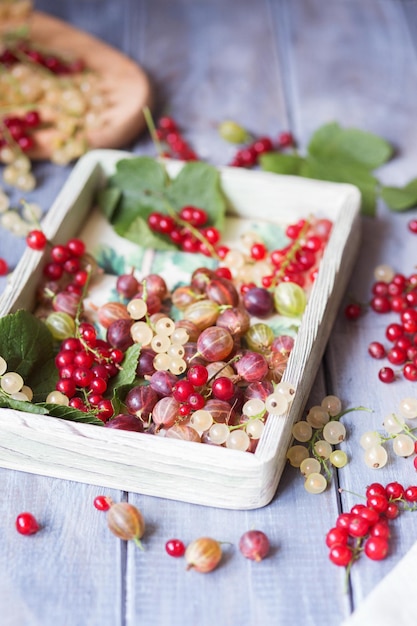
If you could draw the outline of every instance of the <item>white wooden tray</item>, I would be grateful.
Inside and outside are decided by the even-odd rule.
[[[293,423],[300,418],[312,385],[356,256],[360,240],[360,193],[354,186],[224,167],[220,168],[222,187],[235,213],[241,217],[292,222],[312,214],[331,219],[334,224],[308,304],[302,319],[284,377],[297,389],[288,414],[270,417],[254,454],[204,444],[176,441],[140,433],[114,430],[0,408],[0,466],[8,468],[146,494],[224,508],[251,509],[267,505],[274,495],[285,464]],[[109,150],[94,150],[80,159],[43,222],[44,232],[51,241],[61,243],[80,232],[81,226],[87,224],[95,193],[115,167],[117,161],[130,155],[124,152]],[[0,316],[23,308],[33,310],[36,286],[42,273],[43,254],[26,249],[0,302]],[[183,164],[167,161],[168,172],[174,177]]]

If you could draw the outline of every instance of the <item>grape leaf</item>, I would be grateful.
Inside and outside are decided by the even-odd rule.
[[[308,146],[308,154],[320,160],[342,162],[346,163],[350,162],[372,170],[382,165],[392,156],[393,150],[389,143],[377,135],[354,128],[343,129],[336,123],[331,123],[323,126],[316,131],[312,137]]]
[[[385,201],[389,208],[395,211],[401,211],[417,206],[417,177],[403,187],[396,187],[384,186],[381,190],[381,198]]]
[[[279,153],[277,152],[270,152],[260,155],[260,164],[263,170],[286,175],[299,175],[305,159],[297,155]]]

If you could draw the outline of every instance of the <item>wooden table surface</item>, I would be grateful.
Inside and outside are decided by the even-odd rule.
[[[358,441],[365,430],[381,429],[385,415],[397,410],[401,398],[416,397],[416,383],[399,380],[386,386],[376,377],[381,364],[367,355],[369,341],[384,340],[384,330],[391,317],[368,312],[352,324],[342,314],[348,295],[341,306],[308,406],[318,403],[327,392],[341,397],[344,407],[367,406],[373,413],[349,413],[344,419],[348,435],[343,447],[350,459],[321,496],[307,494],[299,470],[287,466],[273,502],[260,510],[230,511],[99,488],[91,485],[0,469],[0,601],[2,626],[191,626],[310,625],[331,626],[340,625],[409,550],[417,537],[417,514],[404,513],[394,522],[388,558],[378,563],[362,557],[353,566],[347,592],[344,583],[345,571],[330,563],[324,539],[340,511],[346,511],[360,499],[356,495],[338,493],[338,486],[362,495],[368,483],[398,480],[406,486],[417,483],[412,457],[404,460],[394,456],[389,444],[389,463],[381,470],[366,468]],[[396,157],[377,172],[381,182],[400,186],[417,175],[417,4],[416,0],[349,0],[325,3],[321,0],[170,0],[137,1],[79,0],[38,0],[35,6],[108,42],[138,62],[150,75],[155,95],[155,115],[172,114],[199,155],[212,164],[227,164],[236,149],[219,138],[216,127],[223,119],[234,119],[255,134],[276,137],[282,131],[291,130],[302,152],[315,129],[330,121],[380,134],[395,146]],[[384,263],[409,276],[416,269],[416,236],[407,231],[407,223],[417,212],[393,213],[379,200],[376,218],[363,217],[363,244],[347,291],[362,301],[369,300],[375,266]],[[142,510],[148,524],[143,550],[115,538],[107,529],[104,515],[93,507],[93,498],[104,492],[116,501],[127,499]],[[178,536],[185,542],[207,534],[225,542],[223,564],[208,576],[185,570],[184,560],[167,557],[164,547],[167,539]],[[41,162],[34,168],[40,184],[28,197],[39,202],[46,212],[72,168]],[[241,557],[236,546],[241,533],[255,527],[268,534],[273,548],[270,556],[259,564]],[[13,527],[17,513],[27,510],[35,514],[44,528],[35,536],[20,536]],[[0,252],[13,266],[22,254],[24,243],[0,229]],[[138,154],[155,154],[150,138],[144,135],[128,148]]]

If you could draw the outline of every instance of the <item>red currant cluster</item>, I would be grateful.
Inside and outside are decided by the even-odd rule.
[[[115,413],[110,399],[103,398],[108,386],[108,380],[116,375],[119,370],[118,365],[122,362],[124,355],[120,349],[113,348],[109,343],[98,338],[94,326],[84,322],[79,325],[77,331],[78,337],[71,337],[63,340],[55,360],[59,375],[59,379],[56,385],[56,390],[65,395],[69,400],[69,406],[84,412],[90,411],[96,413],[99,418],[106,422]]]
[[[208,216],[206,211],[200,208],[193,206],[185,206],[180,210],[178,214],[174,212],[170,215],[155,212],[150,214],[148,218],[148,224],[151,230],[155,232],[166,236],[184,252],[201,253],[207,256],[212,256],[216,254],[214,247],[220,240],[220,233],[216,227],[208,225]]]
[[[198,160],[198,156],[186,141],[173,118],[168,116],[164,116],[159,119],[156,130],[156,138],[164,144],[165,150],[163,156],[180,159],[184,161],[193,161]]]
[[[373,296],[371,302],[371,306],[374,311],[380,313],[396,312],[399,316],[399,322],[390,322],[386,328],[385,337],[392,344],[387,349],[381,342],[375,341],[370,344],[368,348],[369,354],[374,358],[382,359],[386,357],[390,364],[397,367],[401,367],[404,378],[410,381],[417,381],[417,274],[413,274],[407,278],[401,274],[395,274],[389,282],[376,281],[372,288]],[[388,366],[381,369],[378,375],[381,381],[387,383],[393,382],[397,376],[393,368]]]
[[[387,348],[381,341],[372,341],[368,347],[369,355],[376,359],[387,358],[390,364],[401,369],[402,374],[407,381],[417,381],[417,274],[413,273],[408,277],[399,273],[394,273],[388,266],[380,266],[375,271],[376,275],[381,274],[380,278],[375,281],[372,287],[372,295],[369,305],[372,310],[379,314],[396,313],[399,317],[399,322],[391,322],[386,326],[385,336],[391,345]],[[380,369],[378,376],[383,383],[391,383],[396,379],[397,373],[392,367],[388,366]],[[353,320],[358,318],[362,312],[362,307],[358,304],[349,304],[344,311],[347,318]]]
[[[272,151],[276,149],[280,150],[294,146],[294,139],[291,133],[287,132],[284,132],[279,135],[276,145],[269,136],[263,136],[256,139],[238,150],[230,163],[231,166],[240,167],[253,167],[258,164],[259,158],[262,154]]]
[[[388,542],[390,535],[389,521],[395,519],[400,514],[401,510],[417,511],[417,486],[411,486],[406,489],[396,481],[385,486],[379,483],[373,483],[366,488],[366,504],[356,504],[349,513],[341,513],[336,520],[336,525],[326,534],[326,544],[330,549],[329,558],[335,565],[349,567],[357,560],[362,552],[372,560],[382,560],[387,556],[389,548]]]
[[[44,52],[25,41],[19,41],[16,45],[9,47],[5,47],[0,53],[0,65],[4,65],[7,69],[18,63],[28,63],[42,67],[56,75],[65,75],[77,73],[83,71],[85,67],[84,62],[80,59],[76,59],[68,61],[54,54],[48,52]]]
[[[13,150],[15,147],[22,152],[27,152],[34,148],[35,142],[32,135],[32,131],[38,128],[42,122],[39,113],[35,110],[30,110],[22,115],[4,116],[0,123],[0,149],[7,146]]]

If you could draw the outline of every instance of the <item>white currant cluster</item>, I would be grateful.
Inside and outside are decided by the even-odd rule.
[[[42,209],[38,204],[32,203],[22,202],[22,209],[20,210],[11,206],[10,198],[0,186],[0,222],[2,227],[15,235],[19,237],[26,237],[31,230],[38,225],[42,215]]]
[[[407,424],[406,419],[413,420],[417,418],[417,398],[409,397],[405,397],[399,404],[398,410],[399,414],[393,412],[387,415],[382,424],[387,434],[387,437],[377,431],[367,431],[360,437],[360,444],[364,451],[364,460],[367,466],[374,469],[378,469],[384,467],[388,461],[388,454],[384,444],[389,441],[392,441],[392,448],[395,455],[402,457],[408,457],[416,452],[416,444],[417,438],[413,433],[413,429]]]
[[[31,401],[33,397],[33,393],[30,387],[26,386],[21,375],[13,371],[7,371],[8,366],[6,360],[0,356],[0,393],[9,397],[14,400],[27,401]]]
[[[331,477],[330,466],[341,468],[347,464],[348,458],[345,452],[337,447],[346,438],[346,428],[339,419],[350,410],[362,410],[363,407],[342,411],[342,404],[340,399],[332,394],[323,398],[320,405],[316,405],[310,408],[304,420],[300,420],[293,427],[292,432],[294,439],[298,443],[290,447],[287,453],[287,459],[293,467],[299,468],[305,479],[304,487],[309,493],[316,494],[323,492],[326,488]],[[326,475],[322,474],[322,469]]]
[[[175,322],[170,318],[162,314],[154,325],[150,325],[145,318],[147,314],[147,306],[146,301],[140,298],[134,298],[127,304],[127,310],[132,319],[136,320],[133,324],[130,330],[133,341],[140,344],[144,347],[150,347],[156,354],[153,362],[154,368],[158,371],[169,371],[175,375],[179,375],[185,372],[187,364],[183,357],[185,353],[184,345],[189,340],[189,336],[187,332],[184,328],[177,328]]]

